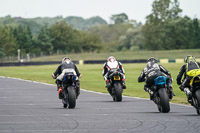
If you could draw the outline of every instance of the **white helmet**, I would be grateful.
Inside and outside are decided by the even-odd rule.
[[[62,63],[65,63],[65,61],[68,65],[71,61],[72,60],[68,57],[64,57],[62,60]]]
[[[114,56],[110,56],[107,60],[108,62],[107,63],[108,69],[119,68],[118,62],[116,60]]]
[[[107,62],[115,62],[116,60],[114,56],[110,56],[107,60]]]

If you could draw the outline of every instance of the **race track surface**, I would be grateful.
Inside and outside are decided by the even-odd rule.
[[[153,102],[148,100],[124,97],[122,102],[113,102],[111,96],[104,94],[99,94],[85,91],[81,91],[81,95],[77,101],[77,105],[75,109],[64,109],[61,102],[58,98],[56,88],[56,86],[14,79],[0,77],[0,133],[72,133],[200,133],[200,116],[196,115],[195,109],[191,107],[171,104],[171,113],[159,113],[156,106]]]

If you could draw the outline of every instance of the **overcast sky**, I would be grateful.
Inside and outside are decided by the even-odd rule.
[[[70,16],[80,16],[84,18],[89,18],[95,16],[99,16],[106,20],[108,22],[111,15],[121,13],[125,13],[128,15],[129,19],[133,19],[139,22],[139,21],[144,23],[145,21],[145,17],[151,13],[152,7],[152,2],[155,0],[0,0],[0,17],[3,17],[7,15],[11,15],[13,17],[22,17],[26,18],[43,17],[50,17],[61,16],[65,17]],[[200,19],[200,0],[179,0],[180,4],[180,8],[183,10],[182,15],[182,16],[186,15],[192,18],[196,17]]]

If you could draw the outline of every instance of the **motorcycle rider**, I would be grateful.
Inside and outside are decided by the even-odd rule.
[[[186,56],[184,62],[185,60],[185,63],[181,68],[176,80],[177,80],[177,84],[180,85],[180,90],[185,92],[187,96],[188,100],[188,102],[191,102],[192,94],[189,88],[190,88],[190,81],[193,77],[187,74],[187,72],[191,72],[191,71],[196,69],[200,69],[200,63],[198,62],[196,62],[195,57],[191,55],[187,55],[189,56]],[[183,76],[184,74],[184,78],[183,79],[181,84],[181,80]]]
[[[55,80],[56,78],[57,90],[59,95],[59,99],[62,99],[63,98],[63,94],[62,81],[64,75],[66,71],[70,70],[72,72],[77,76],[75,84],[76,86],[76,95],[77,99],[80,93],[80,81],[77,79],[79,78],[83,77],[82,76],[75,64],[73,63],[69,57],[64,57],[62,60],[62,64],[59,65],[54,73],[51,74],[51,75]]]
[[[111,85],[109,77],[110,73],[111,75],[110,70],[114,68],[120,69],[119,70],[122,74],[123,72],[122,85],[123,89],[126,89],[125,80],[125,72],[123,68],[121,63],[116,60],[114,56],[110,56],[109,58],[108,56],[107,62],[105,62],[103,66],[103,70],[102,74],[104,78],[104,79],[106,82],[106,86],[109,93],[111,94],[112,90],[111,89]]]
[[[144,86],[144,90],[150,94],[150,99],[153,100],[153,95],[154,91],[150,89],[152,88],[151,87],[154,83],[154,79],[158,77],[159,76],[165,76],[167,79],[167,87],[170,93],[169,98],[169,100],[170,98],[171,100],[174,95],[172,85],[172,80],[170,72],[165,69],[162,65],[157,64],[157,59],[153,57],[150,57],[147,61],[147,63],[145,67],[142,71],[139,77],[138,78],[138,82],[144,82],[145,80],[146,84]]]

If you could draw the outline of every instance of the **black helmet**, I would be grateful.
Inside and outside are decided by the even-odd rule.
[[[153,57],[151,57],[146,61],[148,62],[152,62],[157,63],[157,59]]]
[[[190,63],[188,62],[192,61],[196,62],[195,57],[194,57],[191,55],[187,55],[184,60],[185,63]]]

